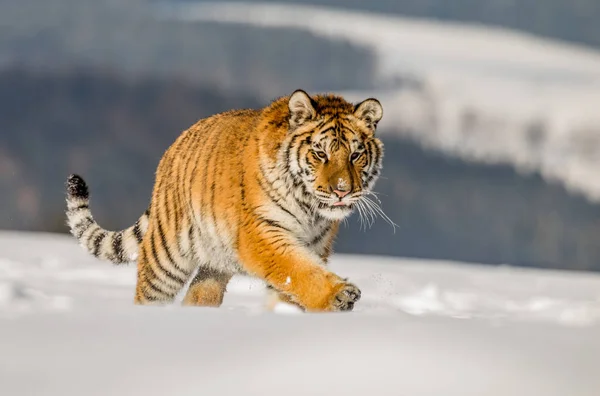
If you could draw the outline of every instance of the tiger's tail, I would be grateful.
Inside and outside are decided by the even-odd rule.
[[[66,213],[68,226],[81,246],[97,258],[110,261],[116,264],[132,262],[137,259],[139,246],[148,227],[149,209],[130,227],[120,231],[109,231],[101,228],[93,218],[89,205],[89,192],[87,184],[80,176],[73,174],[67,179],[67,209]]]

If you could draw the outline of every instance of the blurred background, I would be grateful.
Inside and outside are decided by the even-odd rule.
[[[180,133],[200,118],[233,108],[259,108],[299,87],[311,93],[336,92],[355,102],[374,95],[382,101],[385,113],[378,132],[386,147],[383,175],[376,187],[387,215],[400,226],[395,230],[380,219],[366,231],[354,216],[343,228],[335,249],[339,252],[456,260],[479,263],[594,271],[600,270],[600,77],[600,3],[596,0],[343,0],[214,2],[171,0],[0,0],[0,229],[65,233],[64,181],[71,172],[83,175],[90,184],[94,216],[105,228],[118,229],[131,225],[148,205],[155,169],[162,154]]]

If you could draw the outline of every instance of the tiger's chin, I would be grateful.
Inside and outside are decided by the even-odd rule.
[[[342,205],[338,206],[328,205],[320,205],[318,212],[321,216],[329,220],[335,221],[342,220],[352,214],[353,210],[353,205],[349,204],[350,205]]]

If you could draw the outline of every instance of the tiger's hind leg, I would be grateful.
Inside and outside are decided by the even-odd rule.
[[[218,307],[222,304],[226,287],[232,276],[232,274],[215,270],[206,266],[200,266],[196,275],[192,281],[186,294],[183,301],[183,305],[190,306]]]
[[[143,305],[161,305],[173,302],[175,298],[190,278],[194,269],[192,261],[181,255],[177,248],[173,248],[177,243],[169,244],[168,236],[164,232],[160,224],[155,227],[151,224],[140,246],[139,251],[136,292],[134,302]]]

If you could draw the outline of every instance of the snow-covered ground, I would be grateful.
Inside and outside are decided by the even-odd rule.
[[[357,282],[364,294],[353,313],[327,314],[303,314],[281,305],[275,314],[264,310],[265,291],[263,283],[243,277],[233,278],[221,309],[181,307],[177,304],[166,307],[136,307],[132,305],[136,265],[118,267],[96,260],[84,252],[71,237],[48,234],[0,232],[0,395],[262,395],[319,395],[554,396],[597,396],[600,392],[600,276],[595,274],[533,270],[378,257],[336,255],[332,263],[333,270]]]
[[[485,26],[438,22],[311,6],[220,2],[199,2],[159,3],[158,13],[163,17],[174,18],[184,21],[214,21],[228,23],[244,23],[267,27],[289,27],[308,30],[317,35],[345,40],[374,50],[379,64],[379,78],[383,85],[392,87],[381,91],[344,93],[354,100],[364,99],[365,95],[373,95],[382,100],[386,112],[380,126],[402,131],[427,146],[477,161],[511,164],[520,169],[540,171],[547,178],[558,181],[596,201],[600,201],[600,178],[596,176],[600,163],[600,52],[507,30]],[[413,87],[396,88],[388,81],[407,76],[421,82]]]

